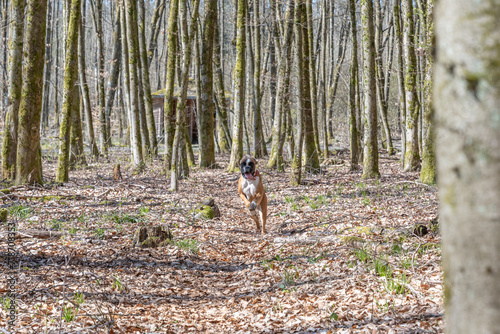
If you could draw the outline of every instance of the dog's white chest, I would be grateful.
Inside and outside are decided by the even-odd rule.
[[[259,184],[260,180],[259,176],[255,177],[255,180],[251,180],[245,179],[244,180],[242,184],[242,189],[248,199],[250,199],[251,196],[255,196],[258,184]]]

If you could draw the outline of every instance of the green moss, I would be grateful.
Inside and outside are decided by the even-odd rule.
[[[8,214],[8,210],[4,208],[0,209],[0,222],[5,222],[7,220]]]
[[[197,218],[208,220],[213,219],[215,216],[215,214],[213,210],[210,206],[206,205],[202,205],[198,206],[194,209],[190,211],[190,214],[194,214],[196,219]]]

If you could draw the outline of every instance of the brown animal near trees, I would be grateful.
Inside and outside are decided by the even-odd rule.
[[[121,180],[122,178],[121,169],[120,164],[116,164],[113,170],[113,179],[116,180]]]
[[[255,221],[257,229],[257,234],[260,230],[263,236],[266,231],[265,227],[267,218],[267,199],[263,185],[261,176],[259,172],[256,168],[257,162],[252,156],[246,155],[240,160],[240,166],[241,174],[238,185],[238,192],[245,205],[248,210],[250,217]],[[262,230],[260,224],[262,222]]]

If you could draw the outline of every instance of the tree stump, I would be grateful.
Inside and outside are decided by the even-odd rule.
[[[173,239],[173,235],[167,227],[163,226],[141,226],[136,230],[133,241],[133,247],[150,248],[155,248],[160,246],[164,246],[169,243]]]

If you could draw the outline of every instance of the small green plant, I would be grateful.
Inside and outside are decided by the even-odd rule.
[[[374,268],[376,273],[381,277],[388,277],[386,278],[392,277],[393,269],[391,265],[386,261],[379,259],[375,259],[374,264]]]
[[[87,222],[87,216],[84,214],[83,214],[79,216],[78,215],[77,220],[78,222],[83,225]]]
[[[393,244],[392,250],[395,254],[399,254],[403,252],[404,251],[400,244],[394,243],[396,244]]]
[[[319,206],[320,205],[316,202],[311,201],[309,204],[309,207],[314,210],[315,208],[316,210]]]
[[[64,306],[62,312],[62,317],[64,321],[69,322],[74,321],[76,317],[77,311],[77,309],[75,309],[72,307],[68,306]]]
[[[57,219],[52,219],[52,220],[48,222],[48,224],[51,230],[59,231],[60,230],[64,227],[65,223]]]
[[[75,227],[71,227],[68,231],[70,235],[75,235],[77,233],[78,229]]]
[[[198,241],[194,239],[182,239],[174,242],[174,245],[184,250],[195,254],[198,253],[199,249],[198,250],[199,244],[198,246]]]
[[[364,206],[369,206],[370,204],[370,198],[366,196],[363,198],[362,204],[363,202]]]
[[[295,211],[299,210],[300,208],[298,204],[297,203],[293,203],[292,206],[292,210]]]
[[[6,296],[7,297],[1,297],[1,302],[3,307],[5,311],[6,312],[8,313],[10,308],[11,302],[11,301],[10,297]]]
[[[284,271],[282,275],[281,275],[283,280],[281,284],[278,286],[282,289],[286,289],[284,288],[294,285],[296,280],[299,278],[299,274],[297,269],[293,266],[289,269],[291,270],[284,269]]]
[[[363,249],[356,249],[354,252],[354,254],[360,262],[366,263],[369,258],[369,255],[367,251]]]
[[[85,295],[83,293],[75,292],[74,297],[74,301],[77,306],[78,307],[79,307],[84,303],[85,299]]]
[[[311,202],[311,198],[309,196],[305,195],[303,197],[304,201],[308,204]]]
[[[113,282],[112,287],[113,289],[121,291],[123,287],[121,282],[117,276],[115,276]]]
[[[404,258],[406,259],[401,259],[399,263],[402,268],[408,269],[412,267],[413,266],[413,262],[411,258]]]
[[[32,211],[33,210],[29,207],[21,204],[15,204],[8,208],[9,214],[9,215],[22,220],[27,218],[31,215]]]
[[[338,315],[335,311],[334,304],[332,304],[332,305],[329,309],[329,314],[330,312],[329,318],[330,320],[337,321],[338,319]]]
[[[317,203],[321,205],[326,205],[328,202],[328,200],[326,196],[320,195],[317,198]]]
[[[288,196],[285,196],[285,202],[288,203],[292,203],[294,201],[292,197]]]
[[[98,228],[94,230],[94,235],[99,239],[103,239],[105,236],[105,229],[103,228]]]
[[[140,215],[144,215],[148,213],[149,213],[150,209],[151,208],[147,206],[143,206],[142,208],[141,206],[139,213]]]

